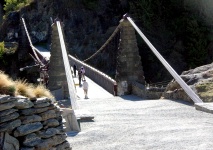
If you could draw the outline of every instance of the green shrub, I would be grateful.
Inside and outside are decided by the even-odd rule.
[[[33,0],[5,0],[6,5],[5,3],[4,8],[4,9],[6,13],[6,15],[10,13],[11,11],[15,11],[19,10],[25,6],[31,3]]]
[[[93,10],[97,8],[98,4],[98,0],[83,0],[83,5],[88,9]]]
[[[4,42],[0,42],[0,59],[4,58],[3,57],[3,55],[5,51],[4,44]]]

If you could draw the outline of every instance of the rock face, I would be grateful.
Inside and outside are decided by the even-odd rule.
[[[67,143],[66,138],[65,130],[64,130],[60,108],[53,104],[50,99],[46,98],[39,98],[35,101],[31,101],[26,98],[12,97],[5,95],[0,95],[0,138],[0,149],[7,150],[31,150],[38,149],[42,150],[57,149],[67,149],[67,150],[71,149],[69,143]]]
[[[210,64],[198,67],[197,68],[186,71],[185,71],[180,75],[182,78],[195,92],[203,101],[204,102],[213,102],[213,63]],[[173,99],[180,99],[188,101],[192,101],[180,86],[177,82],[173,80],[168,85],[163,95],[164,98]]]
[[[123,14],[127,12],[128,5],[127,0],[118,1],[104,0],[85,1],[67,0],[61,1],[51,0],[39,1],[35,0],[29,5],[23,8],[18,12],[12,12],[7,18],[0,28],[0,41],[10,42],[15,41],[19,43],[18,56],[17,62],[23,62],[19,65],[30,63],[29,56],[27,49],[30,49],[22,23],[20,17],[24,17],[33,44],[37,44],[47,49],[49,49],[51,42],[51,27],[52,21],[58,17],[62,21],[64,25],[65,36],[66,44],[68,50],[71,54],[76,55],[80,58],[84,59],[88,57],[98,49],[102,46],[112,33],[115,26],[119,25],[119,20],[121,19]],[[37,82],[31,78],[36,75],[32,75],[29,81]],[[109,62],[105,64],[110,69],[110,59]],[[28,44],[28,46],[24,46],[24,44]],[[97,62],[93,62],[93,63],[97,65]],[[8,72],[12,69],[8,70]]]

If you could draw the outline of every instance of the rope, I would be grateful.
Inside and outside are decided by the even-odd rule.
[[[32,43],[31,39],[29,35],[29,33],[26,26],[24,18],[21,18],[24,26],[25,30],[26,33],[31,47],[35,56],[38,61],[39,64],[43,66],[45,64],[42,63],[34,49],[35,49],[35,48]]]
[[[100,49],[96,51],[93,55],[88,58],[82,61],[85,62],[91,59],[101,52],[102,50],[106,48],[106,47],[109,43],[116,35],[119,31],[120,29],[120,24],[119,24],[114,31],[107,41],[102,45]]]
[[[138,33],[146,43],[152,51],[164,66],[170,73],[180,85],[191,99],[196,103],[203,103],[203,102],[195,93],[183,80],[175,71],[161,55],[157,50],[146,37],[137,26],[132,20],[130,17],[127,17],[127,19],[132,25]]]

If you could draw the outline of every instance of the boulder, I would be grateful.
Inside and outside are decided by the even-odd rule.
[[[194,69],[191,69],[187,71],[184,71],[180,76],[192,89],[200,98],[203,102],[213,102],[213,82],[212,84],[213,78],[213,63],[210,64],[198,67]],[[165,92],[163,93],[163,97],[167,99],[173,99],[177,100],[179,99],[187,101],[193,102],[191,99],[180,86],[175,80],[172,80],[167,86]]]
[[[63,141],[63,143],[56,146],[56,150],[63,150],[68,149],[66,150],[70,149],[71,150],[70,145],[66,140],[64,143]]]
[[[43,122],[43,124],[44,126],[53,127],[59,126],[59,121],[55,119],[49,119]]]
[[[8,102],[0,104],[0,111],[6,110],[14,107],[16,102],[12,101],[13,102]]]
[[[34,102],[35,106],[37,104],[45,103],[46,102],[50,102],[52,101],[48,98],[44,97],[40,98],[36,98],[38,99]]]
[[[19,150],[20,144],[19,146],[19,141],[15,138],[11,136],[7,133],[5,133],[4,142],[3,146],[4,144],[3,150]]]
[[[57,134],[59,134],[60,131],[58,129],[54,128],[48,128],[48,129],[43,131],[39,131],[38,134],[41,138],[49,138]]]
[[[62,135],[56,135],[48,139],[49,142],[52,142],[52,146],[54,146],[58,145],[62,143],[66,140],[66,135],[64,134]]]
[[[40,108],[47,107],[51,104],[48,102],[44,102],[42,103],[34,104],[34,108]]]
[[[14,132],[14,136],[17,137],[26,135],[30,133],[32,133],[41,129],[43,126],[40,122],[34,122],[36,123],[25,124],[27,125],[22,125],[18,127],[17,128]]]
[[[13,120],[19,117],[19,113],[15,112],[13,113],[12,113],[8,115],[0,117],[0,123],[7,122],[5,121]]]
[[[33,115],[29,116],[21,116],[20,118],[22,122],[22,124],[27,124],[35,122],[39,122],[43,119],[38,115]]]
[[[33,147],[21,147],[20,150],[35,150],[35,148]]]
[[[42,108],[32,108],[24,109],[20,110],[20,114],[25,115],[29,115],[38,114],[44,112],[48,110],[48,107],[44,107]]]
[[[29,100],[27,99],[18,99],[15,105],[16,108],[19,109],[25,109],[30,108],[35,105]]]
[[[41,138],[34,133],[30,134],[29,134],[24,137],[23,145],[30,147],[33,147],[37,145],[42,142]]]
[[[57,117],[55,111],[53,110],[49,110],[45,112],[44,112],[40,114],[38,114],[42,117],[42,121],[48,120],[48,119]]]
[[[0,132],[6,132],[10,133],[11,131],[17,127],[19,127],[21,124],[21,120],[19,119],[15,119],[17,120],[10,121],[0,124]]]
[[[8,102],[13,101],[12,98],[11,100],[9,95],[0,95],[0,104]]]
[[[0,111],[0,117],[5,116],[18,111],[17,109],[6,109],[8,110]]]

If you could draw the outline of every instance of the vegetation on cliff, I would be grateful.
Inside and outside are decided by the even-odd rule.
[[[50,34],[51,29],[49,25],[50,17],[54,18],[58,17],[63,20],[65,33],[66,40],[68,51],[73,55],[83,60],[89,57],[98,49],[99,49],[115,29],[123,15],[128,12],[132,18],[152,43],[163,56],[179,74],[183,71],[212,62],[213,58],[212,43],[212,32],[211,28],[212,24],[211,18],[206,18],[206,13],[211,10],[211,0],[126,0],[82,0],[76,1],[64,0],[62,1],[50,0],[35,2],[39,3],[21,11],[20,10],[20,15],[25,17],[29,29],[33,44],[45,43],[49,44]],[[149,82],[154,82],[171,79],[172,78],[169,74],[142,40],[138,37],[138,44],[139,48],[146,81]],[[108,50],[98,55],[90,64],[109,74],[113,74],[114,70],[111,69],[114,62],[111,58],[113,52],[117,52],[110,47],[111,52]],[[4,8],[8,14],[12,10],[17,10],[31,2],[31,0],[5,0],[6,4]],[[20,33],[20,27],[15,23],[13,25],[15,30]],[[10,33],[12,30],[7,29]],[[3,40],[6,39],[6,33],[5,36]],[[11,17],[16,15],[10,15]]]
[[[151,0],[147,1],[143,0],[130,0],[130,12],[137,23],[153,44],[179,74],[184,70],[186,70],[212,62],[212,51],[207,50],[211,42],[210,36],[212,36],[210,30],[212,25],[205,23],[207,22],[203,19],[204,15],[202,12],[204,8],[203,8],[201,4],[207,4],[211,1],[203,1],[177,0]],[[139,46],[145,71],[145,75],[148,80],[155,81],[160,79],[164,80],[169,77],[167,72],[161,64],[157,64],[158,60],[156,60],[155,56],[151,53],[148,47],[139,39]],[[152,74],[157,74],[152,71],[157,71],[159,75],[154,77]],[[200,4],[200,7],[197,6]]]
[[[4,10],[6,15],[13,11],[15,11],[19,10],[27,5],[34,0],[3,0],[5,1]]]

